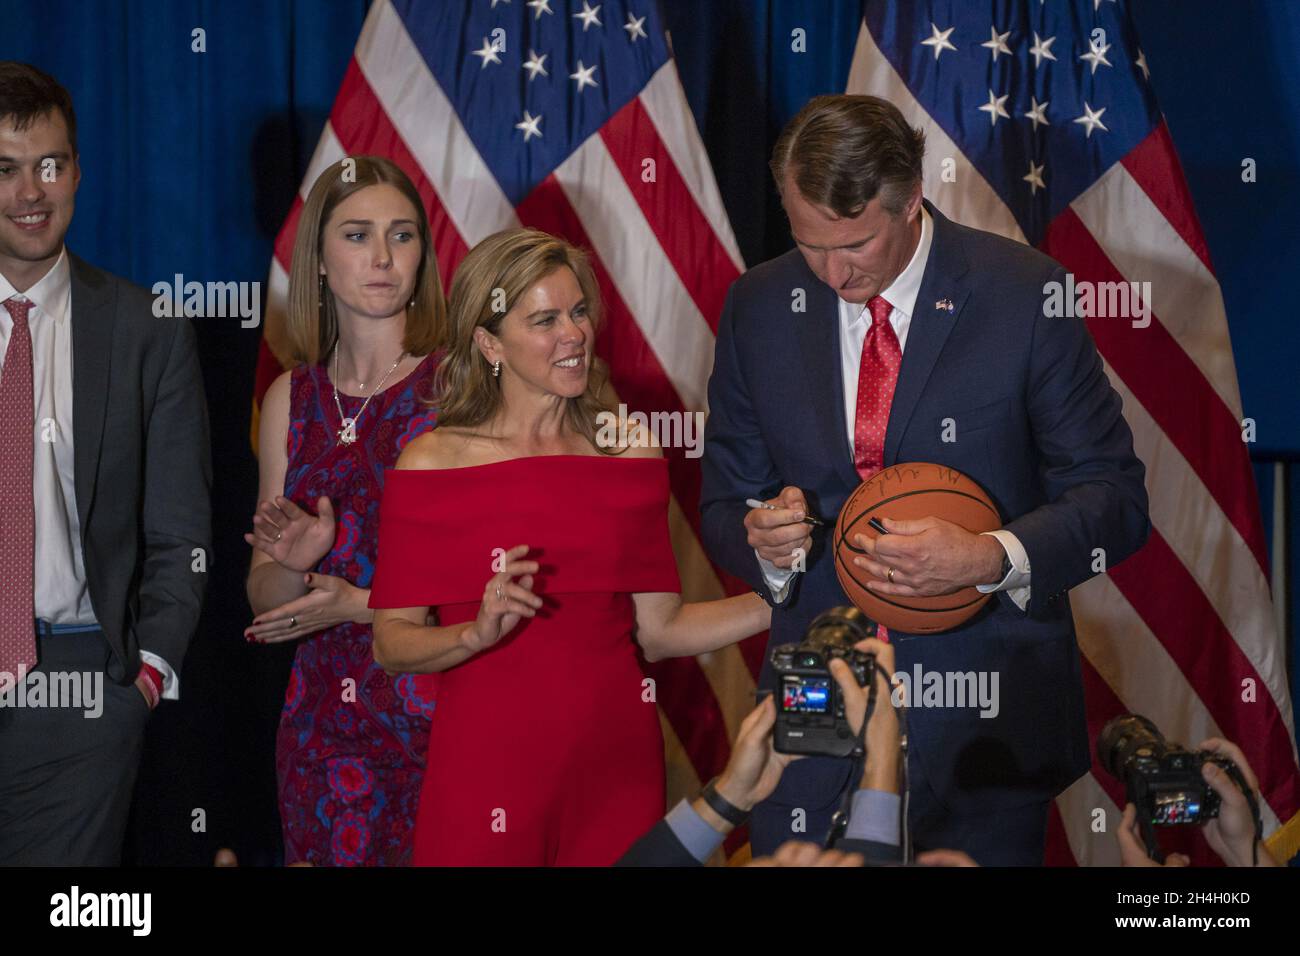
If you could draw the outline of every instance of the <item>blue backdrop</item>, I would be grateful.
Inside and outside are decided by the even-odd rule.
[[[265,281],[274,239],[316,143],[366,13],[365,0],[7,0],[0,35],[0,58],[30,61],[60,78],[77,105],[83,179],[68,244],[84,258],[147,286],[181,272],[188,281]],[[1224,293],[1246,414],[1258,422],[1255,456],[1266,528],[1271,534],[1272,460],[1300,458],[1300,419],[1296,385],[1300,356],[1290,271],[1300,256],[1300,193],[1296,159],[1300,138],[1300,4],[1276,0],[1143,0],[1134,13],[1156,92],[1187,174]],[[255,502],[257,471],[246,440],[259,330],[241,330],[238,319],[208,319],[198,328],[214,437],[216,550],[204,623],[187,660],[182,703],[165,708],[152,723],[133,833],[133,858],[150,863],[208,863],[217,846],[234,846],[244,862],[272,862],[279,844],[271,760],[276,720],[292,648],[248,648],[239,636],[249,617],[241,586],[248,556],[242,540]],[[684,84],[746,262],[753,264],[790,247],[785,223],[769,183],[765,161],[778,129],[811,94],[843,91],[857,31],[859,5],[853,0],[660,0]],[[789,36],[796,26],[807,33],[807,53],[792,53]],[[1242,182],[1242,160],[1256,160],[1257,182]],[[194,833],[194,809],[205,811],[206,832]],[[193,51],[195,29],[204,30],[205,53]],[[1287,497],[1300,505],[1294,476]],[[1300,546],[1293,527],[1290,553]]]

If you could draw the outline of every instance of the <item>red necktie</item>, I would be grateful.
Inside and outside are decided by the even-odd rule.
[[[14,320],[0,375],[0,670],[17,677],[20,666],[32,669],[37,661],[34,618],[34,531],[33,476],[34,439],[32,342],[27,318],[32,303],[14,297],[2,303]]]
[[[882,468],[886,430],[902,357],[900,344],[889,319],[892,305],[880,296],[875,296],[866,304],[872,316],[872,325],[864,341],[860,360],[854,433],[854,465],[864,481]]]

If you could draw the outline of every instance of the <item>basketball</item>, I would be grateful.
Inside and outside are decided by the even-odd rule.
[[[975,533],[997,530],[1003,522],[989,496],[975,481],[951,467],[930,463],[901,463],[883,469],[861,484],[850,496],[838,515],[834,539],[836,575],[851,602],[876,622],[889,629],[911,634],[939,633],[958,626],[974,615],[991,596],[971,586],[949,595],[906,597],[876,593],[865,587],[872,575],[852,563],[855,556],[866,554],[853,540],[858,533],[874,539],[880,535],[870,524],[871,519],[913,520],[931,516],[949,521]]]

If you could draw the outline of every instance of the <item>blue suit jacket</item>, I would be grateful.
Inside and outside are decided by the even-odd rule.
[[[883,462],[934,461],[963,471],[986,489],[1030,559],[1032,595],[1026,614],[1001,592],[965,625],[940,635],[892,634],[898,670],[999,672],[1000,712],[996,718],[980,718],[978,708],[910,708],[908,715],[911,755],[941,803],[959,814],[1049,800],[1090,767],[1078,653],[1067,591],[1093,575],[1094,548],[1102,548],[1110,567],[1140,548],[1149,531],[1143,464],[1134,456],[1131,433],[1083,320],[1043,316],[1044,283],[1065,278],[1061,265],[1028,246],[951,222],[926,202],[934,224],[933,241],[911,322],[886,434]],[[812,512],[832,522],[858,483],[845,421],[836,295],[811,272],[797,249],[748,271],[731,287],[719,328],[709,394],[701,503],[705,546],[715,561],[772,600],[743,527],[747,497],[770,498],[786,485],[802,488]],[[816,614],[848,601],[835,575],[828,531],[814,531],[806,572],[796,575],[788,597],[773,610],[771,643],[797,642]],[[848,762],[816,757],[791,764],[771,800],[784,807],[831,809],[847,781]],[[943,442],[944,419],[955,420],[956,441]],[[791,309],[800,288],[806,296],[806,312]],[[759,683],[771,687],[771,667],[766,663]]]

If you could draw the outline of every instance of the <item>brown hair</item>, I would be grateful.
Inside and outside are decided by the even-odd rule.
[[[502,406],[499,382],[475,341],[475,330],[480,327],[497,337],[504,317],[534,285],[560,268],[570,268],[581,287],[595,335],[602,321],[599,285],[585,253],[561,239],[538,230],[522,228],[499,232],[481,241],[464,258],[455,272],[449,303],[449,341],[447,351],[438,368],[434,388],[439,426],[474,428],[489,420]],[[609,378],[603,361],[593,355],[585,393],[567,401],[566,423],[604,453],[614,454],[626,450],[601,448],[596,442],[598,414],[609,409],[601,398]]]
[[[877,193],[884,210],[894,216],[902,212],[917,183],[921,181],[925,139],[923,131],[911,128],[899,110],[886,100],[866,95],[826,95],[813,98],[785,127],[774,146],[770,167],[780,193],[788,169],[801,195],[810,202],[829,208],[839,217],[856,217]]]
[[[285,333],[293,359],[313,366],[327,356],[338,338],[338,321],[333,294],[326,294],[320,271],[323,231],[335,208],[349,196],[369,186],[383,184],[394,186],[409,200],[416,212],[422,257],[405,326],[403,347],[410,355],[425,356],[439,347],[446,338],[446,306],[425,208],[410,178],[394,163],[380,156],[355,156],[335,162],[318,177],[307,198],[298,223],[289,278],[289,290]],[[343,176],[346,163],[355,163],[354,175]]]
[[[0,119],[13,118],[15,129],[24,130],[36,120],[56,110],[62,115],[67,129],[68,138],[74,158],[78,155],[75,113],[70,95],[53,77],[31,65],[15,61],[0,61]]]

